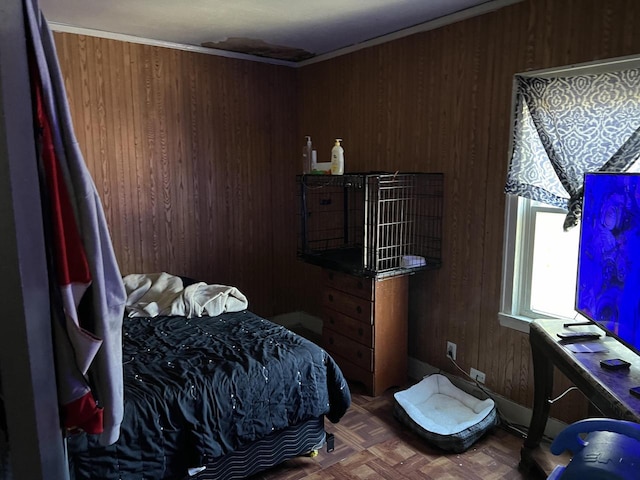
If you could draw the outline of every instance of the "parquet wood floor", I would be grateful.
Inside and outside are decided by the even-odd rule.
[[[363,480],[386,479],[395,480],[412,479],[455,480],[459,479],[482,480],[540,480],[544,478],[533,473],[525,474],[517,470],[523,439],[497,427],[462,454],[451,453],[432,447],[393,417],[392,411],[394,390],[390,390],[378,397],[370,397],[358,392],[358,386],[352,386],[352,406],[338,424],[330,424],[327,420],[326,431],[335,435],[335,451],[328,453],[325,448],[315,457],[300,457],[288,461],[279,466],[255,476],[251,480]]]

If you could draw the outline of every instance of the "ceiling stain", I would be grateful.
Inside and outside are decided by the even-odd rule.
[[[201,44],[203,47],[219,49],[274,59],[297,62],[311,58],[316,55],[303,49],[270,44],[261,40],[239,37],[230,37],[225,40],[218,42],[205,42]]]

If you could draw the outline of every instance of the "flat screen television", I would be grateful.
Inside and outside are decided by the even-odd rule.
[[[640,173],[586,173],[584,179],[584,194],[580,236],[576,293],[576,311],[598,325],[640,355]]]

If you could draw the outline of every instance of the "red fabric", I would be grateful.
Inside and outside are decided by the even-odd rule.
[[[59,285],[68,285],[74,283],[89,284],[91,279],[89,267],[77,227],[65,182],[55,152],[49,119],[44,111],[40,84],[36,82],[35,87],[38,123],[41,129],[42,153],[42,160],[45,172],[50,204],[51,220],[53,227],[56,269]]]
[[[69,430],[81,430],[91,434],[98,434],[103,432],[103,409],[97,407],[97,406],[90,391],[82,397],[68,404],[61,406],[61,410],[65,423],[65,427]]]

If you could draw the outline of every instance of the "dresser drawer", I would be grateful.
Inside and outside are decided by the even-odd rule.
[[[366,300],[373,301],[373,296],[372,279],[364,277],[350,275],[340,272],[325,269],[323,271],[324,281],[324,285],[336,289],[359,297]]]
[[[325,307],[323,313],[323,318],[324,326],[364,345],[373,349],[373,324],[363,322],[331,309]]]
[[[323,306],[368,324],[373,324],[373,314],[372,303],[369,301],[332,288],[325,288],[323,291]]]
[[[373,350],[347,337],[335,332],[328,328],[323,328],[323,344],[325,349],[331,354],[335,354],[340,356],[352,363],[368,371],[373,371]]]
[[[367,392],[375,392],[374,383],[374,372],[369,369],[365,369],[354,364],[335,353],[332,356],[340,368],[345,378],[349,380],[356,381],[364,386]]]

